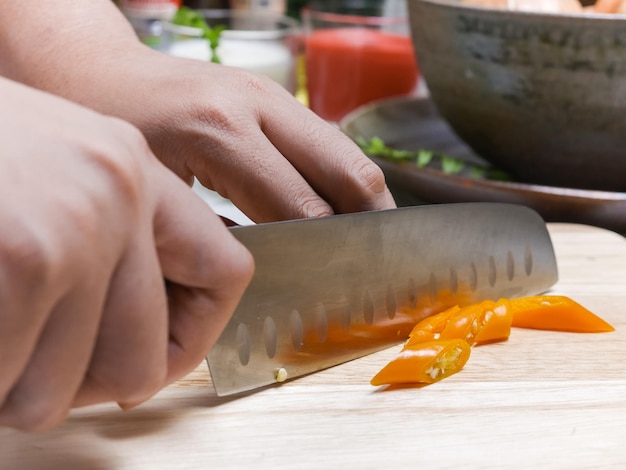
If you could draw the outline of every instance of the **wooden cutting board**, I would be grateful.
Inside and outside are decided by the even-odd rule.
[[[620,235],[601,229],[577,225],[550,224],[561,277],[551,293],[569,295],[616,326],[616,332],[596,335],[548,332],[514,329],[509,342],[475,348],[466,367],[459,373],[433,386],[385,390],[369,386],[369,378],[397,352],[397,347],[274,387],[234,398],[218,398],[213,391],[205,364],[134,411],[123,412],[108,404],[75,411],[65,425],[47,434],[31,435],[0,429],[0,469],[134,469],[283,468],[289,469],[450,468],[626,468],[626,241]]]

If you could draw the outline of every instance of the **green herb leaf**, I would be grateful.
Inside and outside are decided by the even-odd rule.
[[[507,172],[499,170],[493,169],[491,169],[487,171],[486,176],[490,179],[500,181],[511,181],[512,179],[510,175]]]
[[[434,155],[434,152],[425,150],[419,150],[417,154],[417,162],[416,164],[418,168],[422,168],[425,167],[431,162]]]
[[[368,146],[368,150],[373,153],[381,155],[385,153],[388,149],[380,138],[376,137],[374,137],[369,141]]]
[[[437,168],[439,163],[442,173],[450,175],[462,173],[467,176],[474,179],[485,178],[503,181],[510,181],[511,177],[506,172],[496,169],[485,167],[430,150],[422,149],[415,151],[410,151],[397,149],[387,146],[381,138],[377,137],[373,137],[368,140],[360,136],[354,139],[354,140],[366,154],[391,160],[398,161],[415,161],[416,168],[424,168],[430,166]]]
[[[388,147],[379,137],[374,137],[367,141],[362,138],[357,139],[356,141],[365,153],[374,156],[378,156],[389,159],[396,160],[410,160],[414,154],[411,151],[399,150]]]
[[[216,63],[221,63],[221,62],[217,54],[217,49],[219,45],[221,34],[227,27],[223,25],[218,25],[212,28],[208,24],[202,15],[197,11],[189,7],[181,6],[177,11],[172,20],[173,24],[201,29],[203,33],[202,37],[208,41],[211,51],[211,62]]]
[[[487,176],[487,172],[484,168],[476,166],[472,166],[470,169],[470,177],[476,179],[483,178]]]
[[[445,155],[441,157],[442,171],[446,174],[456,174],[460,173],[465,165],[466,163],[462,161]]]

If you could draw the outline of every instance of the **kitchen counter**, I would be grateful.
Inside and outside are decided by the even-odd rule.
[[[112,405],[101,405],[75,411],[64,425],[49,433],[33,435],[0,429],[0,470],[56,469],[141,469],[272,468],[300,469],[315,468],[350,469],[389,468],[626,468],[626,239],[610,231],[578,225],[549,224],[559,263],[560,280],[550,293],[569,295],[617,327],[615,333],[581,334],[514,329],[508,342],[473,348],[469,362],[460,373],[428,387],[400,387],[390,391],[370,386],[369,379],[398,351],[400,345],[333,368],[243,396],[221,398],[214,395],[207,366],[203,363],[193,373],[159,393],[155,398],[134,410],[123,412]]]

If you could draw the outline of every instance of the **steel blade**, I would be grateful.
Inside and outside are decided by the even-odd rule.
[[[545,223],[537,213],[523,206],[495,203],[463,203],[420,206],[232,228],[232,232],[254,255],[256,272],[228,325],[207,358],[216,392],[220,395],[238,393],[317,371],[371,353],[404,340],[412,328],[420,319],[455,304],[467,304],[478,300],[533,295],[548,290],[557,281],[557,266],[551,241]]]

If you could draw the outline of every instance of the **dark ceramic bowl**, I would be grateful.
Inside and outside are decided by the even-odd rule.
[[[456,0],[408,0],[409,15],[417,58],[432,99],[439,112],[455,131],[474,151],[497,167],[507,170],[523,182],[565,187],[626,191],[626,15],[545,14],[517,12],[464,5]]]

